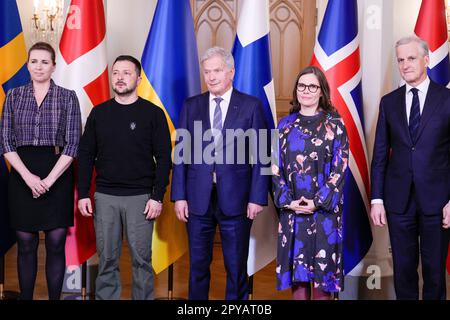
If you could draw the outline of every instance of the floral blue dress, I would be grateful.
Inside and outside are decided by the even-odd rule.
[[[278,127],[279,132],[278,165],[272,165],[274,201],[276,206],[280,209],[278,236],[277,265],[276,269],[278,290],[287,289],[297,282],[312,282],[315,287],[327,292],[338,292],[343,290],[342,225],[343,189],[349,154],[349,143],[344,123],[338,113],[322,111],[313,116],[304,116],[299,113],[292,114],[280,120]],[[312,214],[298,214],[285,208],[294,200],[299,200],[302,196],[313,200],[317,210]]]

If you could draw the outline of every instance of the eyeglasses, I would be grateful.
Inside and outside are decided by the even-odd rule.
[[[305,85],[307,84],[302,83],[298,83],[297,86],[297,90],[301,92],[304,92],[308,87],[308,91],[311,93],[316,93],[320,87],[320,86],[313,84]]]

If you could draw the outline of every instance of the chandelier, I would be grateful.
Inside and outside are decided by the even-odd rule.
[[[64,21],[63,18],[64,0],[33,0],[34,9],[30,25],[30,29],[31,39],[33,43],[40,41],[49,42],[54,48],[57,46],[62,30]]]

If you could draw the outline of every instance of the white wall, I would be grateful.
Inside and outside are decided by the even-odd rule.
[[[386,85],[390,80],[392,76],[391,62],[392,50],[392,28],[393,24],[392,13],[392,2],[380,0],[367,0],[363,1],[359,1],[360,21],[361,58],[363,97],[365,125],[366,138],[369,163],[371,161],[378,109],[379,98],[385,93],[390,90],[390,85]],[[383,228],[372,228],[372,231],[374,239],[373,244],[364,262],[363,274],[367,271],[367,267],[373,265],[379,266],[383,276],[392,276],[391,257],[389,251],[389,240],[387,227]]]
[[[419,0],[396,0],[391,2],[395,3],[394,4],[393,9],[395,13],[395,27],[393,30],[393,34],[395,41],[405,36],[413,35],[414,31],[415,25],[418,15],[420,9],[421,1]],[[400,82],[400,76],[398,72],[394,72],[392,86],[397,87]],[[397,68],[397,64],[394,58],[392,64],[393,68]]]
[[[22,29],[24,31],[24,35],[27,48],[28,49],[31,45],[30,32],[29,32],[32,22],[31,17],[32,19],[33,11],[33,1],[27,0],[16,0],[16,1],[21,19]]]
[[[156,6],[157,0],[106,0],[107,37],[108,55],[108,62],[110,66],[118,55],[125,54],[132,55],[140,60],[150,28]]]

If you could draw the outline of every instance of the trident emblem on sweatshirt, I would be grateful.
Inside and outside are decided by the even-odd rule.
[[[131,130],[135,130],[136,126],[136,123],[135,122],[131,122],[130,124],[130,128]]]

